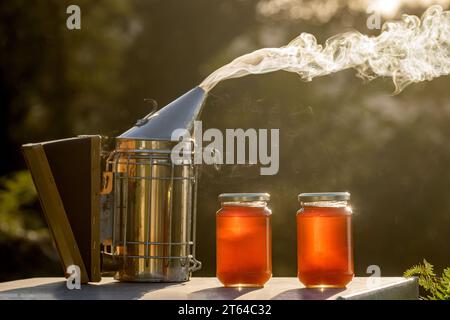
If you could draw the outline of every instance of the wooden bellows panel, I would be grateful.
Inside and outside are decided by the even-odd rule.
[[[37,190],[46,220],[56,245],[64,270],[71,265],[77,265],[81,268],[81,283],[100,281],[100,245],[99,241],[100,204],[99,200],[100,188],[100,162],[101,140],[100,136],[83,136],[81,137],[23,145],[23,151]]]

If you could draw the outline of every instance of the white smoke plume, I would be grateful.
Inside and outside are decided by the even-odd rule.
[[[301,34],[286,46],[279,48],[264,48],[239,57],[228,64],[220,68],[207,77],[199,86],[208,91],[220,82],[227,79],[242,77],[251,74],[259,74],[282,70],[298,73],[303,80],[310,81],[316,77],[326,75],[350,68],[356,69],[358,76],[367,79],[372,79],[376,77],[392,77],[397,94],[409,84],[433,79],[450,73],[450,11],[443,11],[442,7],[436,5],[427,9],[421,18],[413,15],[403,15],[400,21],[386,22],[383,26],[380,34],[374,37],[367,36],[355,31],[336,35],[328,39],[322,47],[313,35],[306,33]]]

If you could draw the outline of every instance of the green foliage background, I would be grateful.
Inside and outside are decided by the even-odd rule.
[[[3,177],[0,195],[0,281],[39,275],[61,275],[60,266],[45,226],[31,181],[20,153],[20,144],[87,134],[101,133],[113,137],[123,132],[150,110],[143,100],[152,97],[161,107],[198,84],[212,71],[240,54],[262,47],[283,45],[303,31],[315,34],[320,42],[337,33],[354,29],[373,34],[366,26],[367,13],[341,5],[329,19],[294,19],[281,15],[266,16],[257,12],[260,1],[218,0],[164,1],[160,0],[36,1],[0,1],[0,136],[2,149],[0,172]],[[208,166],[202,168],[199,188],[198,225],[198,254],[205,268],[196,275],[213,275],[215,270],[215,212],[218,208],[217,195],[222,192],[268,192],[273,196],[270,205],[273,211],[273,263],[275,276],[292,276],[296,275],[295,214],[298,208],[296,197],[299,192],[330,191],[351,191],[354,210],[355,267],[358,275],[364,275],[368,265],[379,264],[383,275],[397,275],[423,257],[432,260],[439,268],[450,264],[450,254],[445,245],[450,241],[450,171],[448,167],[450,160],[450,104],[449,77],[412,85],[399,95],[391,95],[394,89],[390,79],[378,79],[365,84],[350,70],[304,83],[294,74],[281,72],[226,81],[211,92],[202,116],[204,128],[280,128],[280,170],[277,176],[260,176],[257,166],[223,166],[218,170]],[[69,4],[79,4],[82,14],[82,30],[69,31],[66,27],[66,9]],[[420,14],[424,8],[403,8],[409,13]]]

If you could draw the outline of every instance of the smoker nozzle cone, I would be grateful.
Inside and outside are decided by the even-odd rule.
[[[155,140],[172,140],[172,133],[177,129],[185,129],[192,132],[194,122],[199,117],[207,95],[206,91],[199,87],[194,88],[159,110],[146,116],[138,121],[135,126],[122,134],[117,138],[122,139]]]

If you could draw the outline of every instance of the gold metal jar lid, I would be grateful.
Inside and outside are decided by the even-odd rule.
[[[243,202],[262,201],[269,201],[270,199],[270,194],[266,193],[221,193],[218,198],[220,202]]]
[[[350,193],[348,192],[325,192],[323,193],[302,193],[298,195],[298,201],[301,202],[310,202],[329,201],[346,201],[350,200]]]

